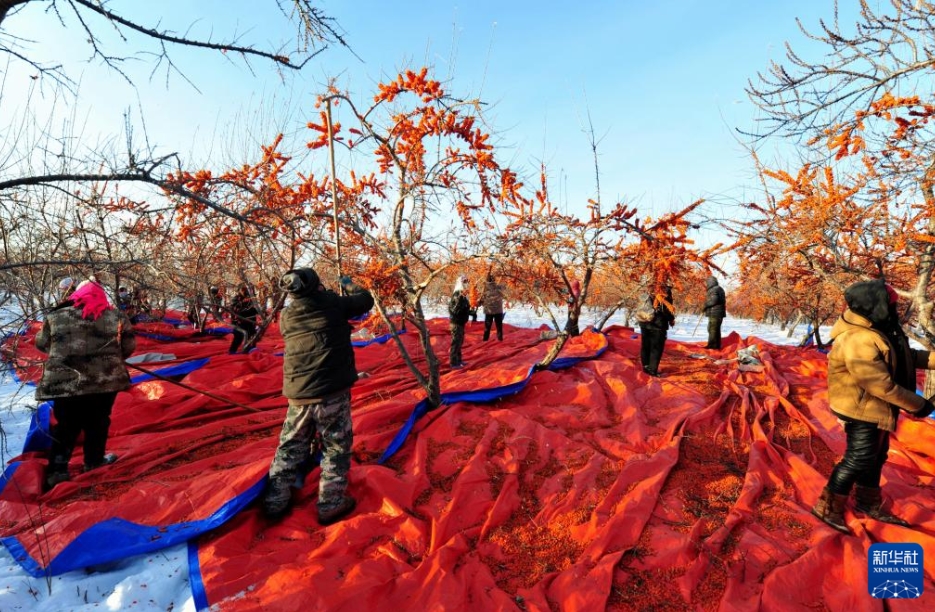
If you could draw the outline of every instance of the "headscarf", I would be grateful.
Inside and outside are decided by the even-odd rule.
[[[468,282],[467,276],[459,276],[456,281],[454,288],[454,292],[464,292],[465,286]]]
[[[80,283],[75,291],[70,297],[74,307],[82,309],[82,318],[93,320],[97,320],[104,312],[113,308],[108,299],[105,291],[103,287],[94,281],[87,280]]]

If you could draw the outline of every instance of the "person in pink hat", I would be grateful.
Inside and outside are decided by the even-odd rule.
[[[105,454],[110,422],[110,414],[118,392],[129,389],[131,383],[124,361],[136,348],[135,334],[128,318],[110,303],[104,289],[96,281],[83,281],[70,296],[46,314],[42,328],[35,338],[36,348],[48,354],[35,395],[37,400],[51,401],[55,424],[52,429],[52,442],[44,484],[47,490],[69,479],[69,463],[79,435],[83,433],[84,469],[88,471],[114,461],[117,456]]]

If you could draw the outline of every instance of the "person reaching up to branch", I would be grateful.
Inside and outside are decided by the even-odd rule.
[[[269,520],[279,520],[289,511],[292,501],[292,485],[312,456],[316,438],[320,440],[322,455],[317,511],[319,524],[333,524],[354,510],[357,501],[346,493],[353,438],[351,415],[351,387],[358,379],[349,319],[362,315],[373,307],[374,301],[370,293],[352,283],[347,276],[340,280],[348,295],[342,296],[323,287],[316,272],[309,267],[289,271],[281,277],[280,287],[291,296],[292,302],[281,312],[280,327],[285,346],[283,365],[283,393],[289,404],[278,447],[269,470],[269,481],[263,497],[263,512]]]
[[[659,299],[650,287],[646,292],[643,299],[647,301],[646,306],[641,308],[637,315],[641,332],[641,361],[643,372],[652,377],[659,377],[659,366],[667,337],[667,332],[669,328],[674,326],[675,318],[672,308],[673,300],[671,286],[665,285],[663,299]]]

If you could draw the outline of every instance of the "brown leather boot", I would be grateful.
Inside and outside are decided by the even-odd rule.
[[[876,520],[883,522],[906,527],[910,526],[908,522],[895,516],[883,509],[883,501],[881,488],[877,487],[865,487],[857,485],[856,490],[856,500],[855,509],[859,512]]]
[[[820,497],[811,511],[812,514],[833,528],[845,534],[851,534],[845,523],[844,516],[844,512],[845,506],[848,496],[831,492],[826,486],[822,491]]]

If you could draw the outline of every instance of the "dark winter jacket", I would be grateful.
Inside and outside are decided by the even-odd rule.
[[[293,302],[281,312],[280,328],[285,344],[283,371],[283,395],[290,399],[318,399],[351,387],[358,378],[353,347],[351,343],[351,327],[347,320],[365,314],[373,307],[374,301],[370,293],[358,287],[351,285],[348,296],[340,296],[331,290],[313,291],[295,296]]]
[[[466,296],[459,290],[453,293],[449,301],[449,319],[451,324],[466,325],[470,315],[470,303]]]
[[[42,329],[35,338],[36,349],[49,354],[34,396],[39,400],[123,391],[130,388],[131,384],[124,360],[132,354],[136,347],[135,333],[127,315],[116,309],[105,310],[96,320],[82,318],[82,310],[72,307],[72,302],[67,301],[46,314]]]
[[[882,430],[895,431],[900,408],[914,414],[925,407],[925,399],[915,393],[915,368],[935,369],[935,352],[912,349],[898,325],[898,320],[889,309],[886,290],[883,281],[867,281],[852,285],[844,294],[849,307],[833,326],[831,333],[833,347],[828,356],[828,399],[832,411],[842,418],[874,423]]]
[[[651,321],[644,323],[640,323],[641,328],[645,327],[662,331],[666,331],[674,324],[675,318],[674,313],[666,303],[672,304],[673,300],[671,290],[666,293],[666,301],[655,302],[654,315]]]
[[[726,315],[726,303],[725,292],[719,285],[715,277],[711,276],[706,280],[706,297],[704,305],[704,312],[707,317],[712,318],[724,318]]]
[[[255,327],[256,323],[256,318],[259,313],[251,296],[238,293],[232,301],[231,306],[232,323],[237,326]]]

